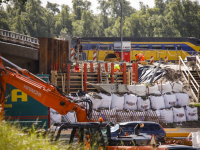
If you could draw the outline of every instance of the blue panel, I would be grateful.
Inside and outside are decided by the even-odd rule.
[[[6,95],[11,94],[11,96],[6,100],[5,105],[5,110],[4,108],[5,114],[5,118],[7,118],[11,121],[15,121],[18,120],[21,125],[29,126],[32,125],[38,118],[38,126],[48,128],[48,120],[49,114],[48,107],[45,106],[36,100],[24,93],[14,87],[14,86],[7,84],[7,87],[9,86],[6,91]],[[38,76],[44,80],[48,82],[49,82],[49,75],[36,75]],[[43,125],[46,124],[46,126]]]

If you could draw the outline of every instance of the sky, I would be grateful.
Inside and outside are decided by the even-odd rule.
[[[147,5],[152,8],[153,6],[154,8],[154,0],[127,0],[131,2],[131,6],[136,9],[139,10],[139,3],[140,1],[144,3],[146,5]],[[60,5],[64,4],[67,5],[69,5],[72,9],[72,0],[41,0],[42,2],[42,6],[45,7],[47,3],[47,1],[51,2],[52,3],[56,3]],[[95,0],[88,0],[92,2],[92,7],[90,8],[96,9],[97,5],[97,1]],[[200,5],[200,0],[198,0],[199,2]],[[196,0],[191,0],[194,1]]]

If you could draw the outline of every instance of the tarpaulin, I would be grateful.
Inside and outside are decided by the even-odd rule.
[[[155,67],[147,66],[142,66],[144,67],[139,67],[138,70],[138,82],[141,83],[146,83],[150,82],[151,78],[152,78],[154,73],[155,73],[156,67],[155,65]],[[154,82],[159,79],[167,73],[167,70],[166,69],[162,69],[161,67],[159,68],[158,69],[154,77],[153,82]]]

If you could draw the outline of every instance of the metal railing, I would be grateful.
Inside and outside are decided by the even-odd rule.
[[[19,45],[27,46],[35,48],[39,48],[39,40],[36,38],[29,36],[18,33],[16,33],[14,32],[1,29],[0,30],[0,40],[7,42],[13,43],[16,44],[21,44]]]
[[[200,76],[199,69],[200,71],[200,61],[199,56],[196,56],[196,70],[198,75]]]
[[[184,73],[182,72],[183,75],[188,84],[189,87],[191,83],[192,84],[194,88],[195,92],[196,90],[197,96],[194,92],[194,90],[192,93],[194,97],[198,104],[199,100],[200,87],[199,85],[195,79],[194,78],[190,71],[180,56],[179,57],[179,70],[182,71],[180,70],[184,71]]]

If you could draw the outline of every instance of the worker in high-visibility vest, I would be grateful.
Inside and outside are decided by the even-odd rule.
[[[136,62],[142,63],[141,62],[145,61],[145,56],[142,54],[140,53],[135,55],[136,59]]]
[[[119,64],[115,64],[114,67],[114,72],[120,72],[120,65]]]

